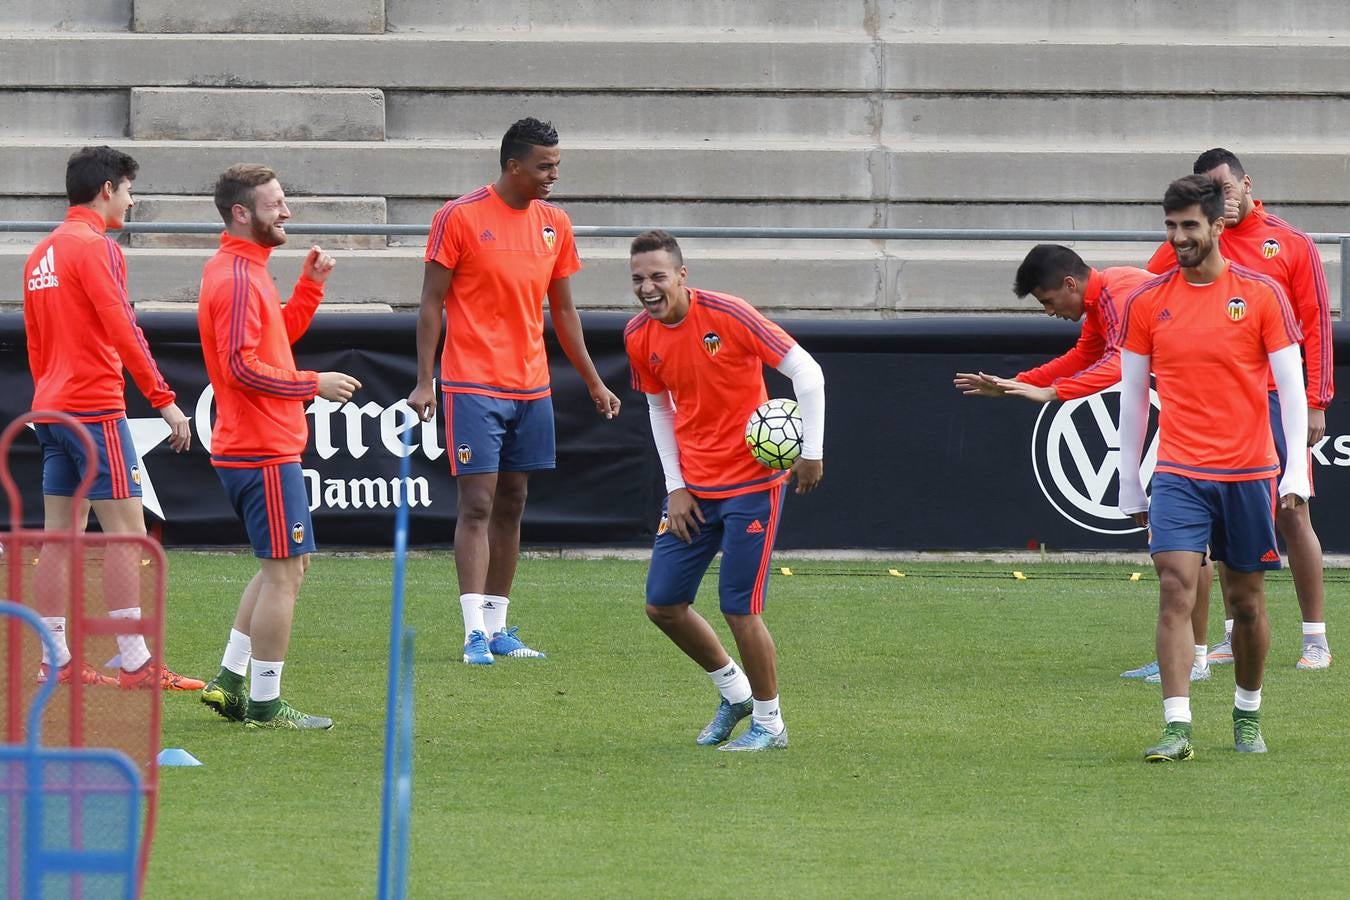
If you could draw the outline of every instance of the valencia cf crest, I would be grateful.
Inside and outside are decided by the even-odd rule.
[[[141,476],[138,466],[133,466],[130,473],[132,482],[138,485],[141,485]]]
[[[1261,250],[1264,258],[1268,259],[1272,259],[1280,252],[1281,246],[1277,239],[1267,239],[1262,245]]]
[[[1241,297],[1236,297],[1229,300],[1227,304],[1227,315],[1232,321],[1237,322],[1243,319],[1247,310],[1246,302]]]
[[[461,443],[456,448],[456,456],[459,464],[464,465],[469,463],[472,458],[472,448],[466,443]]]
[[[704,346],[710,356],[716,356],[720,350],[722,345],[722,341],[719,335],[714,332],[708,332],[702,338]]]
[[[669,531],[669,518],[667,513],[663,513],[662,515],[656,532],[657,536],[663,535]]]
[[[544,226],[542,230],[542,236],[545,243],[549,249],[553,249],[556,241],[556,232],[554,228],[550,226]]]
[[[291,526],[291,538],[294,543],[299,544],[303,544],[305,537],[305,529],[303,523],[297,522]]]

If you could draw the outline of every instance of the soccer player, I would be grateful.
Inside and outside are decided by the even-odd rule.
[[[275,173],[262,165],[240,164],[228,168],[215,183],[214,201],[225,225],[218,251],[204,266],[197,319],[207,371],[214,390],[217,414],[211,437],[212,463],[237,514],[242,518],[260,568],[243,592],[218,675],[202,690],[201,701],[229,720],[242,721],[250,728],[329,729],[331,718],[302,713],[281,698],[281,676],[290,638],[294,608],[315,542],[300,459],[309,435],[303,404],[317,396],[342,404],[361,386],[347,373],[298,370],[290,346],[307,331],[335,262],[316,245],[310,248],[289,301],[283,307],[267,265],[271,251],[286,242],[285,224],[291,215]],[[252,665],[247,693],[244,683]]]
[[[657,532],[646,587],[646,614],[681,650],[705,670],[721,694],[720,707],[695,742],[731,751],[755,751],[786,747],[789,738],[779,708],[775,645],[762,619],[772,553],[789,476],[795,476],[799,495],[816,489],[823,475],[824,379],[820,366],[793,339],[742,299],[686,286],[687,272],[678,242],[660,230],[642,233],[631,244],[632,287],[643,308],[624,328],[634,387],[647,395],[651,425],[668,492]],[[805,433],[801,454],[789,472],[767,469],[752,458],[743,442],[747,418],[767,398],[762,367],[767,363],[791,378]],[[719,549],[723,553],[719,579],[720,608],[732,632],[744,669],[736,665],[707,621],[691,608],[702,576]],[[735,740],[725,744],[737,723],[748,715],[753,723]]]
[[[1160,742],[1144,752],[1148,762],[1192,759],[1189,678],[1195,585],[1208,544],[1212,558],[1225,564],[1235,623],[1232,636],[1235,661],[1234,742],[1239,752],[1266,752],[1260,721],[1261,688],[1270,635],[1264,600],[1264,570],[1280,567],[1273,525],[1276,508],[1294,508],[1309,495],[1306,406],[1303,402],[1298,322],[1278,283],[1222,256],[1218,243],[1225,226],[1222,187],[1207,175],[1192,174],[1171,183],[1164,196],[1165,226],[1178,266],[1139,287],[1128,299],[1122,341],[1120,509],[1150,530],[1149,546],[1161,584],[1156,653],[1160,665],[1165,725]],[[1151,503],[1145,496],[1139,469],[1147,421],[1149,373],[1154,373],[1160,398],[1159,446]],[[1282,474],[1271,433],[1265,380],[1274,373],[1288,455]]]
[[[63,224],[36,246],[25,264],[24,317],[29,363],[34,382],[33,411],[59,411],[73,416],[93,441],[95,458],[86,458],[84,445],[68,426],[51,420],[35,426],[43,452],[44,529],[51,531],[85,530],[91,508],[107,535],[146,535],[137,455],[126,416],[123,368],[130,372],[138,388],[170,427],[169,444],[178,453],[190,448],[190,425],[157,367],[135,317],[127,292],[125,259],[117,241],[106,232],[122,228],[127,211],[134,205],[131,187],[139,166],[131,156],[106,146],[81,148],[67,161],[66,186],[70,206]],[[51,602],[69,597],[69,547],[57,541],[43,548],[37,565],[38,604],[58,655],[48,660],[45,645],[39,679],[45,681],[55,664],[60,684],[73,678],[65,633],[66,617]],[[199,690],[203,682],[176,674],[152,658],[142,634],[117,635],[121,668],[115,680],[86,664],[79,675],[84,683],[170,690]],[[109,544],[104,565],[104,596],[112,619],[140,620],[140,549],[132,543]],[[87,469],[97,472],[86,501],[77,508],[72,498]]]
[[[1050,316],[1084,323],[1079,338],[1072,350],[1038,367],[1017,374],[1012,380],[982,373],[958,373],[953,384],[967,396],[1018,396],[1040,403],[1081,398],[1113,386],[1120,381],[1119,345],[1125,300],[1135,288],[1154,276],[1147,270],[1120,266],[1099,270],[1089,267],[1074,250],[1059,245],[1041,244],[1030,250],[1016,273],[1013,291],[1020,299],[1032,294]],[[1193,624],[1195,642],[1191,681],[1206,680],[1211,677],[1206,642],[1209,595],[1212,589],[1212,567],[1204,566],[1197,582],[1196,619]],[[1160,679],[1157,661],[1123,672],[1121,677],[1142,679],[1156,684]],[[1158,272],[1175,266],[1175,255]]]
[[[443,310],[447,329],[440,369],[451,475],[457,478],[458,496],[454,549],[465,635],[463,662],[474,665],[492,665],[496,656],[541,659],[545,654],[527,646],[505,622],[519,553],[520,530],[531,472],[555,467],[555,439],[548,364],[543,337],[543,300],[546,295],[559,344],[587,387],[597,412],[610,419],[619,413],[620,401],[602,382],[588,354],[568,279],[581,267],[568,214],[548,201],[559,173],[558,135],[550,124],[528,117],[514,123],[502,138],[498,181],[446,203],[434,217],[426,250],[417,332],[418,381],[407,402],[427,422],[435,415],[435,360]]]
[[[1266,211],[1261,201],[1253,199],[1252,184],[1237,156],[1222,147],[1203,152],[1192,165],[1195,173],[1209,175],[1222,185],[1226,200],[1226,219],[1219,249],[1226,258],[1276,280],[1290,300],[1302,329],[1304,364],[1306,368],[1307,443],[1311,447],[1325,435],[1325,411],[1333,396],[1333,338],[1331,330],[1329,293],[1318,248],[1306,234]],[[1333,661],[1326,635],[1322,547],[1311,523],[1309,504],[1280,508],[1275,522],[1288,550],[1288,561],[1302,615],[1302,654],[1295,667],[1300,670],[1327,669]],[[1225,638],[1210,651],[1209,660],[1220,665],[1233,662],[1230,637],[1233,625],[1232,608],[1225,595]],[[1272,378],[1268,383],[1271,426],[1282,467],[1287,455]],[[1148,266],[1150,271],[1164,271],[1173,261],[1172,249],[1165,244],[1156,251]],[[1205,620],[1209,616],[1206,597]]]

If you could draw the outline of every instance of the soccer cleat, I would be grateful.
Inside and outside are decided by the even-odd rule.
[[[1207,658],[1211,666],[1216,665],[1225,665],[1232,664],[1234,660],[1231,643],[1231,636],[1226,635],[1223,641],[1210,648]]]
[[[151,659],[135,672],[119,671],[118,684],[121,689],[128,690],[151,689],[157,688],[166,691],[202,691],[206,685],[204,681],[175,673]]]
[[[1234,736],[1235,751],[1245,753],[1264,753],[1268,751],[1261,731],[1259,710],[1251,711],[1244,711],[1234,708],[1232,715]]]
[[[212,679],[201,691],[201,702],[226,719],[237,722],[244,721],[248,698],[241,685],[240,689],[236,691],[229,690],[220,684],[217,679]]]
[[[1190,742],[1191,732],[1191,723],[1170,722],[1165,725],[1159,744],[1144,751],[1144,758],[1146,762],[1186,761],[1192,759],[1195,754]]]
[[[752,722],[751,726],[738,738],[719,747],[723,751],[758,751],[785,748],[789,745],[786,728],[777,734],[773,734],[759,724]]]
[[[1144,679],[1159,672],[1159,666],[1156,660],[1146,665],[1120,673],[1122,678],[1127,678]]]
[[[528,647],[517,636],[518,627],[509,627],[493,634],[488,645],[489,652],[495,656],[504,656],[512,658],[528,658],[541,659],[546,658],[546,654]]]
[[[1202,668],[1194,663],[1190,673],[1190,681],[1194,682],[1208,680],[1212,677],[1212,672],[1209,666]],[[1144,678],[1144,682],[1148,684],[1161,684],[1161,676],[1160,672],[1156,672]]]
[[[696,745],[710,746],[722,743],[728,739],[737,723],[752,713],[754,700],[748,699],[741,703],[733,704],[722,698],[712,720],[705,726],[696,739]]]
[[[282,699],[274,712],[269,718],[257,719],[245,715],[245,728],[256,729],[324,730],[332,729],[334,723],[331,718],[305,714],[292,707]],[[257,712],[251,707],[249,712]]]
[[[481,630],[473,630],[464,644],[463,655],[463,662],[472,665],[493,665],[494,659],[486,635]]]
[[[113,686],[117,684],[117,679],[102,674],[86,662],[81,668],[81,679],[83,684],[98,686]],[[66,665],[58,668],[57,684],[70,684],[73,666],[69,661]],[[41,663],[37,677],[37,684],[45,684],[49,678],[50,666],[45,663]]]
[[[1317,670],[1330,668],[1332,660],[1332,655],[1329,649],[1319,644],[1309,644],[1304,647],[1303,654],[1296,664],[1296,668],[1300,670]]]

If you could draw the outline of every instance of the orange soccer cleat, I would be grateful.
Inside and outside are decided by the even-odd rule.
[[[165,691],[200,691],[206,686],[204,681],[175,673],[151,659],[135,672],[119,671],[118,686],[125,690],[152,689],[158,687]]]
[[[118,680],[110,676],[103,675],[87,663],[82,666],[81,673],[82,681],[85,685],[110,686],[118,684]],[[57,673],[57,684],[70,684],[73,668],[70,662],[58,668]],[[47,663],[41,663],[36,681],[40,684],[45,684],[49,676],[50,667]]]

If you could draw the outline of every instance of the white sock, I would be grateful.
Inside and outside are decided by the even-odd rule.
[[[1234,704],[1237,709],[1243,711],[1255,711],[1259,710],[1261,701],[1261,689],[1259,688],[1254,691],[1249,691],[1240,687],[1235,687],[1235,695]]]
[[[251,657],[251,637],[233,628],[230,632],[230,636],[221,663],[222,667],[241,676],[246,676],[248,672],[248,667]]]
[[[779,699],[776,695],[772,700],[764,701],[753,699],[753,706],[752,721],[774,735],[781,733],[785,728],[779,709]]]
[[[1164,699],[1163,706],[1165,724],[1175,722],[1191,723],[1192,719],[1189,698],[1190,697],[1169,697]]]
[[[721,669],[707,673],[722,696],[729,704],[737,704],[742,703],[751,698],[751,688],[747,677],[733,659],[729,664]]]
[[[1234,619],[1225,619],[1224,628],[1225,640],[1231,642],[1231,636],[1234,624]]]
[[[483,594],[481,606],[485,632],[489,637],[505,630],[509,599],[503,596]]]
[[[476,593],[466,593],[459,596],[464,623],[465,639],[467,641],[471,632],[480,631],[487,635],[482,607],[483,595]]]
[[[1195,644],[1194,647],[1194,658],[1193,667],[1203,671],[1209,667],[1207,656],[1208,654],[1208,648],[1206,644]]]
[[[263,661],[255,658],[251,661],[252,669],[252,675],[250,687],[250,699],[254,701],[266,701],[275,699],[280,696],[280,688],[282,669],[285,661]]]
[[[150,660],[151,656],[142,634],[116,635],[121,661],[122,670],[128,672],[138,671]],[[141,611],[139,607],[109,610],[109,617],[117,619],[141,620]]]
[[[71,656],[66,639],[66,617],[44,617],[40,619],[55,643],[57,656],[56,667],[60,668],[68,664],[71,660]],[[46,646],[45,641],[42,646],[42,662],[51,665]]]
[[[1315,644],[1327,649],[1328,645],[1326,639],[1326,627],[1325,622],[1312,622],[1304,621],[1302,624],[1303,644],[1306,646]]]

